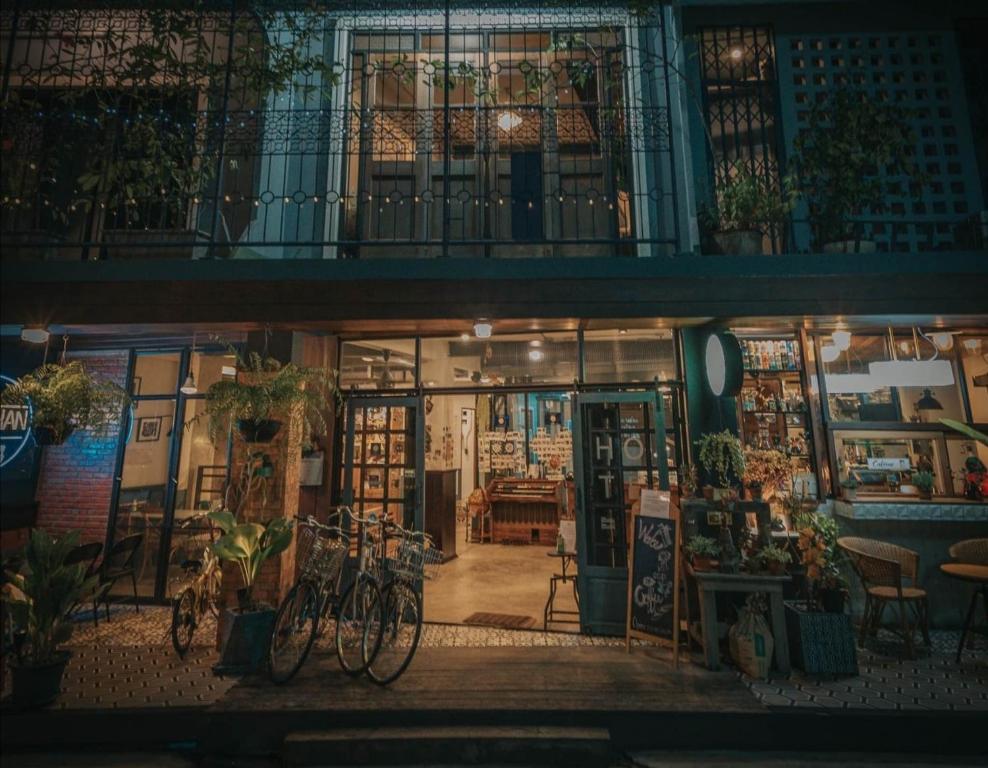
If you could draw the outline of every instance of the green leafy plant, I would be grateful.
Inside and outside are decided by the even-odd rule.
[[[782,189],[778,189],[766,176],[754,174],[746,163],[736,162],[729,167],[724,180],[718,182],[715,190],[716,204],[700,213],[702,222],[712,230],[725,232],[762,231],[765,227],[784,222],[797,200],[793,181],[788,177],[782,180]]]
[[[209,435],[216,437],[225,431],[231,421],[259,422],[289,413],[296,407],[300,407],[304,425],[304,437],[326,432],[324,410],[333,405],[338,406],[341,398],[335,372],[326,369],[301,367],[291,363],[283,364],[274,359],[252,352],[245,358],[238,356],[237,365],[238,373],[235,379],[218,381],[211,385],[206,392],[206,404],[202,415],[207,416]]]
[[[681,491],[682,495],[686,498],[692,497],[695,493],[698,486],[696,467],[687,462],[680,466],[677,475],[678,485]]]
[[[694,535],[689,539],[684,548],[685,552],[692,557],[711,558],[717,557],[720,553],[720,546],[716,540],[702,535]]]
[[[732,482],[743,477],[745,473],[745,459],[740,439],[727,429],[721,432],[703,434],[698,442],[699,448],[699,459],[709,479],[717,481],[723,489],[731,486]]]
[[[119,422],[122,409],[129,401],[127,393],[116,384],[96,379],[88,373],[80,360],[74,360],[63,364],[46,364],[18,379],[4,389],[0,398],[5,405],[23,405],[26,399],[31,402],[33,427],[51,430],[54,444],[62,443],[77,427],[104,434]]]
[[[220,528],[222,535],[212,546],[213,553],[221,560],[232,562],[238,566],[244,585],[244,597],[241,603],[242,609],[251,610],[256,608],[253,595],[254,585],[264,563],[287,549],[292,540],[292,527],[290,521],[284,518],[275,518],[264,523],[248,522],[239,523],[232,512],[222,509],[208,513],[208,518]]]
[[[910,177],[910,194],[915,194],[925,180],[909,157],[916,146],[916,138],[910,126],[909,113],[899,105],[880,101],[864,92],[844,87],[833,91],[829,98],[810,107],[807,123],[795,138],[793,164],[797,170],[800,189],[809,202],[809,210],[819,244],[838,241],[854,236],[850,217],[864,213],[880,214],[885,208],[887,176]]]
[[[840,551],[837,543],[839,532],[838,523],[832,516],[815,512],[803,512],[793,518],[794,526],[798,533],[797,547],[800,553],[800,563],[806,567],[806,579],[814,594],[822,589],[843,589],[847,587],[847,582],[840,569]]]
[[[791,553],[786,548],[770,543],[762,548],[755,554],[754,558],[756,562],[763,567],[767,567],[772,563],[780,563],[784,565],[791,563],[792,559]]]
[[[856,477],[851,475],[846,478],[840,481],[840,487],[848,489],[856,489],[859,487],[859,483]]]
[[[65,565],[66,556],[79,545],[80,535],[76,530],[56,539],[42,529],[33,529],[24,553],[24,573],[6,574],[9,584],[4,588],[3,601],[8,604],[15,634],[23,641],[14,647],[18,663],[31,666],[41,666],[56,660],[60,645],[69,639],[72,631],[71,612],[82,600],[95,594],[99,583],[98,576],[86,577],[86,564]]]
[[[952,419],[942,418],[938,420],[946,426],[959,432],[983,445],[988,446],[988,434],[983,433],[965,424]]]
[[[912,474],[912,484],[915,485],[918,490],[925,493],[930,493],[934,490],[935,482],[932,472],[928,471],[920,471]]]

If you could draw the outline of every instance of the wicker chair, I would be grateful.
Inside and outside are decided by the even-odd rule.
[[[949,549],[949,554],[952,559],[959,562],[986,565],[988,565],[988,538],[962,540],[952,545]]]
[[[899,627],[887,627],[902,635],[909,659],[914,656],[913,635],[917,628],[921,630],[926,645],[930,648],[928,603],[926,591],[916,585],[919,569],[919,554],[913,551],[890,543],[858,537],[843,537],[838,539],[838,546],[846,553],[865,590],[866,599],[859,640],[863,644],[867,636],[877,634],[885,608],[888,603],[897,603],[899,611]],[[912,585],[904,585],[904,579],[908,579]]]

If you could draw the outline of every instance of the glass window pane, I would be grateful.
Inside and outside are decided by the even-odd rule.
[[[854,335],[851,339],[850,345],[846,351],[835,350],[835,360],[822,359],[831,422],[866,421],[900,421],[900,408],[891,388],[882,385],[870,375],[869,364],[890,359],[887,337],[883,335]],[[830,343],[830,337],[824,337],[820,343],[825,349]]]
[[[132,382],[132,392],[133,396],[174,394],[178,387],[178,378],[180,363],[180,353],[176,352],[158,353],[138,354],[136,358],[134,374]]]
[[[988,334],[983,335],[959,336],[955,338],[954,345],[960,358],[964,373],[964,382],[968,396],[973,420],[977,423],[988,423]]]
[[[623,331],[615,330],[587,330],[584,335],[584,377],[587,382],[598,383],[608,382],[623,383],[652,382],[657,376],[661,381],[678,379],[672,332],[659,330],[631,330]]]
[[[171,400],[157,401],[136,401],[133,406],[131,425],[128,431],[121,480],[116,525],[113,540],[118,541],[131,534],[143,534],[142,544],[134,560],[137,570],[139,595],[152,597],[161,543],[167,488],[171,437],[175,419],[175,402]],[[132,588],[129,582],[116,584],[115,591],[121,594],[132,594]]]
[[[221,380],[225,377],[232,378],[236,376],[236,355],[229,353],[195,353],[191,355],[190,368],[199,393],[205,394],[209,386]]]
[[[489,339],[478,339],[473,336],[422,340],[422,381],[424,386],[459,387],[560,383],[571,383],[577,375],[577,347],[576,334],[569,332],[497,335]]]
[[[344,342],[342,346],[342,357],[340,367],[340,384],[345,389],[391,389],[412,388],[415,384],[415,339],[401,339],[399,340],[372,340]]]
[[[948,464],[949,464],[953,495],[966,497],[973,500],[981,500],[985,495],[983,486],[988,465],[988,447],[973,440],[948,434],[946,440]]]
[[[915,484],[915,474],[921,471],[931,472],[934,477],[934,496],[953,495],[953,484],[949,476],[945,477],[941,467],[946,466],[940,450],[939,433],[877,432],[837,432],[835,436],[840,481],[853,477],[858,483],[857,496],[879,495],[892,496],[899,498],[918,498],[920,494]]]

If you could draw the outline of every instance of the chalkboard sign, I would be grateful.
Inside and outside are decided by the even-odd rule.
[[[669,640],[673,644],[674,660],[678,665],[678,646],[676,629],[679,623],[679,610],[678,523],[677,519],[635,515],[633,519],[633,536],[629,577],[626,643],[630,650],[630,638]]]

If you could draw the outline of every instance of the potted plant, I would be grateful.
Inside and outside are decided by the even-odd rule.
[[[912,477],[912,483],[917,488],[920,498],[926,500],[932,499],[935,486],[934,475],[929,471],[925,470],[914,473]]]
[[[809,593],[809,603],[826,612],[835,613],[842,613],[847,593],[847,583],[839,567],[839,552],[837,541],[839,535],[837,522],[830,516],[814,512],[801,514],[795,522],[799,536],[797,547],[800,552],[800,560],[806,569],[806,580]]]
[[[716,566],[715,558],[720,554],[720,548],[716,540],[702,535],[694,535],[688,541],[684,548],[696,571],[710,571],[715,570]]]
[[[744,485],[752,492],[752,498],[760,500],[764,492],[779,488],[788,483],[792,474],[792,469],[789,457],[781,451],[746,448],[744,452],[744,474],[742,478]]]
[[[785,570],[785,566],[792,562],[792,557],[789,551],[785,548],[777,545],[773,543],[769,543],[758,551],[754,557],[756,564],[761,568],[768,571],[769,575],[778,576],[784,575]]]
[[[249,443],[267,443],[274,439],[283,425],[279,418],[299,407],[304,423],[304,434],[325,433],[326,427],[323,412],[330,403],[338,402],[340,396],[334,372],[319,368],[304,368],[291,363],[283,364],[274,359],[252,352],[245,358],[238,356],[237,377],[216,382],[207,389],[204,413],[208,420],[209,433],[214,436],[221,434],[232,421],[243,439]]]
[[[793,165],[797,169],[800,191],[809,202],[809,214],[817,243],[824,252],[872,252],[876,250],[875,242],[860,239],[853,226],[852,217],[864,214],[879,214],[885,209],[885,188],[888,175],[910,178],[910,193],[915,196],[924,181],[909,158],[916,146],[907,111],[898,105],[874,99],[863,91],[841,88],[833,91],[829,98],[811,105],[806,125],[795,138]]]
[[[857,490],[859,483],[854,475],[849,475],[848,477],[840,481],[840,486],[842,490],[843,498],[848,501],[856,499]]]
[[[768,178],[753,173],[746,163],[738,161],[730,165],[726,173],[726,179],[716,184],[716,204],[701,213],[701,222],[706,226],[720,253],[728,255],[758,255],[762,253],[763,228],[783,223],[793,206],[794,199],[789,180],[784,180],[782,191],[776,188]]]
[[[41,529],[33,529],[24,553],[24,573],[6,574],[8,582],[4,587],[3,600],[9,607],[14,637],[12,664],[13,701],[21,707],[38,707],[51,703],[59,694],[63,674],[70,655],[59,647],[70,638],[72,630],[71,611],[84,599],[91,597],[98,590],[99,576],[86,577],[86,564],[65,565],[66,556],[79,544],[79,533],[74,531],[56,539]]]
[[[677,476],[677,480],[680,494],[683,499],[693,498],[696,494],[697,488],[697,475],[696,468],[691,464],[687,462],[680,466]]]
[[[239,672],[255,670],[267,660],[268,644],[275,616],[274,608],[255,601],[254,588],[264,562],[286,550],[292,541],[292,529],[289,519],[275,518],[264,523],[247,522],[239,523],[233,513],[225,509],[209,512],[208,518],[220,528],[222,535],[212,546],[213,552],[220,560],[235,563],[240,573],[243,585],[237,592],[238,604],[236,612],[225,608],[224,631],[221,641],[221,659],[217,668],[225,672]]]
[[[699,450],[699,460],[709,484],[715,482],[719,484],[713,488],[712,496],[715,501],[730,496],[732,489],[744,475],[745,469],[744,454],[740,440],[727,429],[720,432],[703,434],[698,442]]]
[[[74,360],[66,363],[46,364],[19,378],[5,388],[0,396],[4,405],[20,406],[29,401],[31,412],[31,418],[35,439],[38,445],[61,445],[76,429],[83,428],[102,434],[118,423],[123,406],[130,402],[127,393],[113,382],[98,380],[91,376],[80,361]]]

